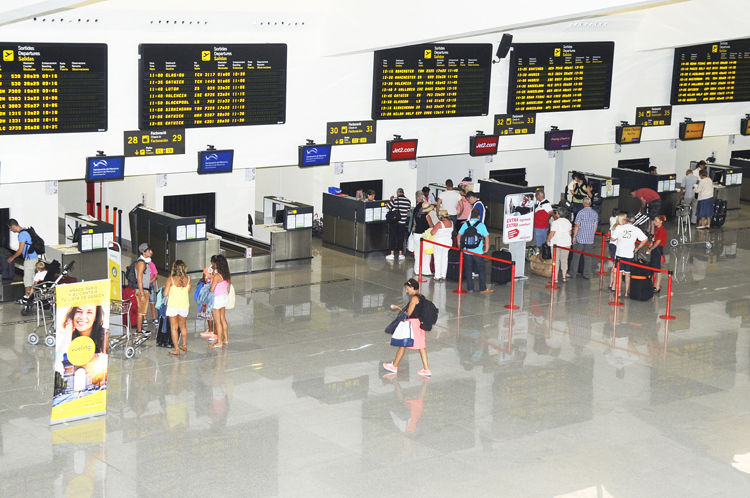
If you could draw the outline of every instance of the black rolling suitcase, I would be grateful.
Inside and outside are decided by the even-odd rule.
[[[449,250],[448,255],[448,265],[446,273],[446,279],[452,281],[458,281],[459,277],[460,269],[460,251],[454,250]]]
[[[711,218],[710,225],[712,227],[720,227],[724,225],[726,219],[727,209],[727,201],[725,200],[715,199],[713,205],[714,209],[714,213]]]
[[[491,283],[505,284],[511,281],[512,273],[511,264],[499,262],[500,261],[490,260],[491,266]],[[502,250],[491,252],[491,257],[511,261],[512,259],[510,252],[504,249]]]
[[[156,345],[160,347],[166,347],[173,348],[174,346],[171,335],[171,326],[168,317],[164,316],[160,316],[159,319],[158,330],[156,336]]]
[[[653,296],[653,280],[652,282],[653,271],[635,266],[630,266],[630,287],[629,298],[640,301],[649,301]]]

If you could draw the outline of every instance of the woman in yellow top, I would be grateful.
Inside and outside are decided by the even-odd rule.
[[[183,340],[182,351],[187,351],[187,333],[186,320],[189,310],[189,294],[191,287],[191,281],[187,274],[187,268],[185,263],[181,260],[176,260],[173,264],[171,277],[167,280],[163,296],[168,297],[166,316],[170,319],[170,323],[172,339],[175,349],[168,352],[169,354],[180,355],[179,338],[180,334]]]

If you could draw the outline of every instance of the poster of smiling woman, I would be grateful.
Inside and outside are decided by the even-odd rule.
[[[55,372],[54,392],[51,425],[104,414],[106,410],[106,399],[110,305],[110,280],[101,280],[57,286],[56,291],[56,347],[54,368]]]

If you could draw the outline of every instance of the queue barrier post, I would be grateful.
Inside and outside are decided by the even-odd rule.
[[[609,305],[617,307],[624,306],[624,303],[620,302],[619,299],[622,276],[620,272],[620,262],[618,258],[616,265],[616,271],[615,292],[615,296],[614,301],[607,302]]]
[[[420,237],[420,241],[419,248],[420,251],[419,256],[419,269],[417,282],[422,283],[427,282],[427,279],[423,279],[422,276],[422,269],[423,263],[424,251],[423,244],[424,246],[424,241],[425,240]]]
[[[553,245],[552,271],[551,279],[551,283],[544,288],[556,290],[561,288],[555,284],[557,271],[556,262],[557,246]]]
[[[605,258],[606,234],[601,233],[602,237],[600,260],[600,267],[599,271],[594,274],[600,276],[608,274],[605,270]]]
[[[515,286],[516,262],[512,261],[511,267],[512,277],[511,281],[510,300],[509,304],[504,306],[505,309],[512,310],[516,310],[520,308],[520,307],[514,304]]]
[[[671,269],[668,273],[668,291],[667,296],[666,315],[660,315],[660,318],[666,320],[674,320],[677,318],[671,314],[672,289],[673,279],[673,272]]]
[[[464,252],[461,250],[459,250],[460,257],[459,262],[459,270],[458,289],[453,291],[454,294],[463,295],[469,292],[462,289],[462,280],[463,272],[464,264],[463,266]]]

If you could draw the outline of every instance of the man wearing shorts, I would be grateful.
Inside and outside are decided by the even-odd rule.
[[[18,250],[7,259],[8,264],[12,264],[13,260],[20,256],[24,258],[23,268],[24,272],[23,280],[25,289],[25,295],[16,301],[17,304],[23,305],[28,303],[32,296],[33,290],[35,267],[38,260],[38,253],[31,251],[31,235],[18,224],[17,220],[11,218],[8,222],[8,228],[13,232],[18,234]]]
[[[632,263],[635,251],[639,250],[648,243],[648,239],[641,229],[633,225],[634,219],[633,215],[628,215],[624,220],[623,224],[617,226],[611,234],[611,241],[616,244],[616,259],[620,262],[621,270],[625,275],[625,289],[624,296],[629,295],[630,279],[630,265],[624,263]],[[610,290],[615,291],[615,278],[620,278],[620,275],[616,275],[616,264],[612,269],[610,284]]]
[[[630,195],[640,200],[641,204],[640,212],[647,215],[649,218],[649,232],[653,234],[653,221],[654,217],[660,214],[661,204],[661,199],[659,194],[651,188],[641,188],[630,192]]]
[[[137,329],[138,333],[150,334],[150,330],[143,331],[143,324],[146,320],[146,316],[149,304],[151,275],[149,265],[153,251],[148,243],[143,243],[139,245],[140,256],[137,261],[135,269],[138,285],[136,292],[136,296],[138,304],[138,312]]]

